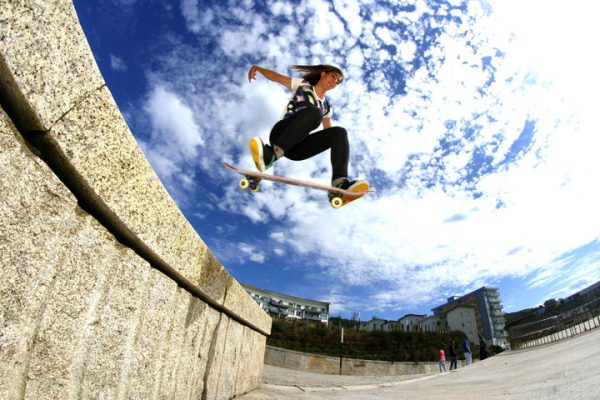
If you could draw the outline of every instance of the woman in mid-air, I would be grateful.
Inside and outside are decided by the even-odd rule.
[[[256,73],[260,72],[268,80],[279,83],[292,90],[293,94],[281,120],[276,123],[271,130],[268,144],[264,144],[259,137],[252,137],[249,144],[252,156],[258,170],[262,172],[271,167],[275,162],[283,157],[296,161],[307,159],[331,148],[332,186],[351,191],[368,190],[368,182],[361,180],[352,180],[348,179],[349,144],[346,129],[332,125],[332,108],[325,96],[326,92],[335,88],[343,81],[343,73],[339,68],[329,65],[315,65],[311,66],[297,65],[292,66],[292,70],[304,73],[301,78],[285,76],[254,64],[248,72],[249,81],[256,79]],[[324,129],[311,133],[322,124]]]

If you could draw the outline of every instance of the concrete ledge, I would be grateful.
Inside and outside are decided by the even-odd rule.
[[[340,361],[339,357],[333,357],[299,352],[270,346],[266,346],[265,357],[265,364],[273,366],[314,373],[335,375],[339,374],[339,367]],[[343,358],[342,367],[342,375],[370,376],[389,376],[414,375],[439,372],[438,362],[413,363],[411,362],[393,362],[370,360],[362,360],[347,358]],[[464,366],[464,360],[458,360],[458,367]],[[450,364],[447,361],[447,369]]]

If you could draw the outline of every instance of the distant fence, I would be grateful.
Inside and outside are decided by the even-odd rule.
[[[509,329],[509,338],[512,349],[523,349],[543,345],[568,338],[596,328],[600,327],[600,307],[589,310],[587,309],[577,308],[568,312],[541,320],[516,326]]]

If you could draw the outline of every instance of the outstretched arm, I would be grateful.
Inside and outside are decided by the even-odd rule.
[[[253,65],[248,73],[248,79],[250,82],[256,78],[256,73],[259,72],[266,78],[271,81],[279,83],[288,88],[292,87],[291,86],[291,78],[280,74],[275,71],[271,70],[255,65]]]

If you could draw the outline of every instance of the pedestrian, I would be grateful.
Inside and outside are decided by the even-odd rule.
[[[450,371],[458,369],[457,368],[457,361],[456,344],[455,340],[452,340],[449,348],[450,364]]]
[[[472,357],[471,352],[469,341],[466,337],[462,342],[462,346],[465,357],[466,365],[467,366],[471,365],[472,361]]]
[[[445,361],[446,361],[445,352],[443,348],[440,348],[438,353],[439,363],[440,374],[442,371],[446,372],[446,368]]]
[[[487,344],[485,340],[482,335],[479,335],[479,340],[480,356],[480,360],[483,360],[487,358],[488,357],[487,352]]]
[[[348,178],[349,143],[346,129],[332,125],[333,108],[325,97],[325,93],[341,84],[344,78],[342,71],[334,66],[321,64],[319,65],[295,65],[291,67],[293,71],[304,73],[301,77],[290,77],[256,65],[252,66],[248,73],[249,82],[256,79],[257,71],[270,81],[278,83],[292,90],[293,94],[287,105],[282,118],[272,127],[268,144],[264,144],[259,137],[252,137],[249,144],[253,159],[258,170],[263,172],[283,157],[296,161],[305,160],[331,148],[330,158],[332,169],[332,186],[351,191],[369,190],[368,182],[363,180],[352,180]],[[324,129],[314,132],[321,124]]]

